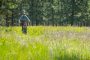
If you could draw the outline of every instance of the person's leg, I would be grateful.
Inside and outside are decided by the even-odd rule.
[[[26,35],[27,33],[27,26],[26,28]]]
[[[27,27],[24,28],[24,33],[27,34]]]
[[[22,34],[24,31],[24,29],[22,25]]]
[[[26,34],[27,34],[27,27],[24,27],[23,29],[23,33]]]

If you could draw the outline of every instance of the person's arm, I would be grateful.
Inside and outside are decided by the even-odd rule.
[[[20,23],[21,17],[23,16],[20,17],[18,22]]]
[[[28,21],[29,23],[30,21],[30,19],[25,15]]]

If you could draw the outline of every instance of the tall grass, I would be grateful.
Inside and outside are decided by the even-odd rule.
[[[29,28],[28,26],[28,31],[27,35],[22,33],[21,31],[21,27],[0,27],[0,60],[90,60],[90,40],[89,42],[90,38],[90,28],[88,27],[69,27],[71,26],[64,27],[60,26],[62,27],[54,27],[48,26],[50,27],[44,26],[37,26],[39,27],[35,26],[30,26]]]

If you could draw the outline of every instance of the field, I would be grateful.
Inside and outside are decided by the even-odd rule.
[[[21,27],[0,27],[0,60],[90,60],[90,28],[88,27],[72,27],[68,26],[64,27],[64,26],[57,27],[47,26],[49,27],[45,26],[33,26],[28,27],[28,33],[26,34],[22,34],[21,29]]]

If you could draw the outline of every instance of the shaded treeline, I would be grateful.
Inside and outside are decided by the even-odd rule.
[[[47,25],[58,26],[62,25],[63,26],[71,25],[72,27],[72,25],[77,26],[89,26],[90,24],[90,1],[88,0],[0,0],[0,25],[4,25],[8,26],[10,25],[12,26],[20,24],[18,22],[20,15],[21,17],[22,11],[23,10],[27,11],[25,12],[28,17],[29,17],[31,21],[30,24],[33,25]]]

